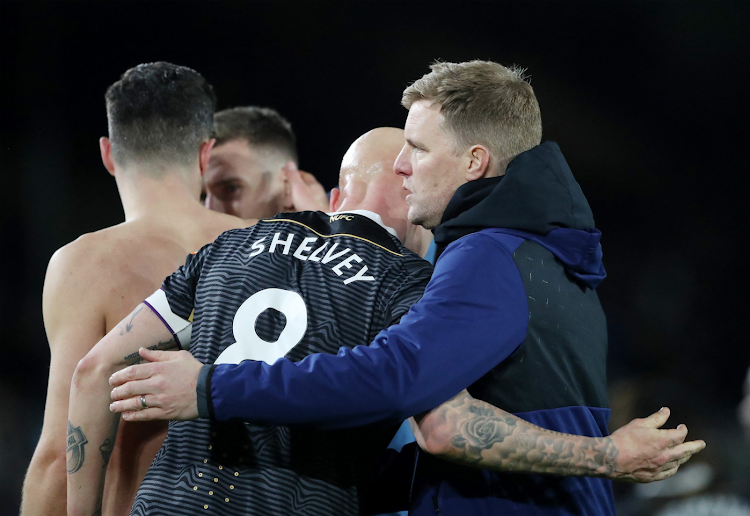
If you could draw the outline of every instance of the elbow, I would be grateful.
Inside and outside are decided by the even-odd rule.
[[[430,435],[424,437],[417,442],[422,450],[432,455],[443,458],[447,458],[450,456],[453,449],[449,441]]]
[[[23,497],[22,514],[29,514],[39,512],[31,509],[38,507],[40,502],[52,498],[64,501],[66,488],[66,459],[65,450],[62,443],[40,442],[30,464],[24,481],[22,497]]]
[[[62,441],[58,443],[54,443],[48,440],[41,440],[35,451],[29,466],[29,471],[26,478],[33,476],[46,477],[45,472],[58,472],[64,475],[66,470],[64,465],[66,461],[65,449]]]
[[[419,431],[414,433],[420,449],[432,455],[443,458],[449,458],[452,454],[456,452],[456,448],[452,445],[451,441],[453,432],[450,432],[447,427],[434,424],[429,420],[431,415],[428,415],[419,422]]]
[[[111,363],[108,362],[102,354],[98,353],[94,349],[78,362],[72,378],[72,387],[79,389],[97,382],[102,378],[106,381],[115,371]]]

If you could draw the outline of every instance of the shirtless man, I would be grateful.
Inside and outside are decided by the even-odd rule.
[[[141,65],[129,70],[105,93],[110,136],[99,139],[103,165],[115,178],[125,212],[125,223],[83,236],[58,250],[49,262],[43,294],[43,314],[51,352],[51,363],[43,430],[26,476],[23,493],[22,515],[66,514],[66,472],[78,467],[81,445],[74,428],[68,427],[66,451],[66,426],[71,379],[76,366],[92,347],[183,262],[187,252],[196,251],[226,230],[247,226],[246,222],[232,216],[208,211],[198,201],[202,180],[214,142],[211,136],[215,99],[212,88],[195,70],[162,62]],[[166,433],[166,425],[121,423],[117,442],[98,443],[87,450],[109,462],[103,509],[104,514],[129,514],[134,495]]]

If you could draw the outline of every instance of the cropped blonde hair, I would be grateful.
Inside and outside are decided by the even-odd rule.
[[[405,89],[402,98],[402,105],[409,109],[414,102],[426,100],[432,105],[440,105],[440,110],[448,130],[452,133],[455,145],[454,152],[459,153],[471,145],[480,144],[486,146],[498,162],[506,162],[520,153],[532,148],[541,142],[542,126],[539,106],[531,86],[524,75],[524,70],[517,67],[506,67],[494,62],[476,60],[462,63],[439,62],[431,65],[431,71]]]

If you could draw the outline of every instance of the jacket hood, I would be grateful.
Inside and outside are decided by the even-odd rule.
[[[607,276],[602,263],[601,234],[594,226],[594,220],[589,204],[556,143],[546,142],[517,156],[509,163],[504,176],[475,180],[461,186],[450,201],[434,234],[439,253],[452,242],[471,233],[492,228],[527,239],[534,240],[549,250],[564,263],[567,271],[593,289]]]

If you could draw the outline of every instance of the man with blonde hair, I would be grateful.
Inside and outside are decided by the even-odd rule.
[[[281,358],[270,365],[252,361],[201,369],[186,355],[130,368],[112,378],[114,399],[124,399],[131,420],[165,417],[190,420],[203,413],[218,421],[237,420],[279,424],[315,423],[326,428],[341,428],[421,414],[413,426],[421,449],[459,464],[452,464],[421,452],[412,485],[411,514],[614,515],[610,477],[649,482],[671,476],[686,459],[706,446],[702,441],[685,442],[687,427],[658,431],[670,415],[667,409],[633,422],[609,436],[605,365],[607,349],[606,321],[594,288],[605,278],[600,241],[588,203],[556,144],[541,143],[541,119],[536,98],[519,71],[486,61],[463,63],[437,63],[428,74],[405,90],[402,102],[409,112],[405,127],[405,143],[393,168],[407,190],[408,220],[433,230],[440,255],[424,295],[398,323],[379,333],[372,345],[340,350],[337,356],[315,355],[296,363]],[[137,412],[137,396],[146,394],[159,398],[159,410]],[[167,381],[184,375],[183,388]],[[491,406],[487,402],[519,415],[524,421]],[[519,470],[548,475],[516,475]],[[199,413],[201,402],[210,409]]]

